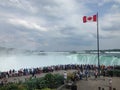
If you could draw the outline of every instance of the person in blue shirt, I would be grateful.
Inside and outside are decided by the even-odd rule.
[[[85,73],[86,80],[88,80],[88,70],[86,68]]]

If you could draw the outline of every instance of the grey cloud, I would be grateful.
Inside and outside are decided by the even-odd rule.
[[[2,0],[0,4],[0,32],[1,38],[0,45],[12,47],[30,49],[37,49],[49,51],[49,50],[53,51],[60,50],[60,51],[65,50],[72,50],[76,49],[77,50],[81,48],[87,49],[91,48],[95,48],[96,42],[96,32],[92,31],[85,31],[89,29],[94,29],[94,25],[92,24],[83,25],[81,19],[83,15],[87,15],[87,13],[92,12],[97,9],[92,10],[93,8],[94,7],[89,5],[94,5],[96,4],[96,0],[95,1],[94,3],[88,0],[87,1],[81,0],[30,0]],[[107,39],[113,37],[108,33],[104,33],[104,32],[115,31],[113,30],[119,31],[118,26],[120,25],[116,24],[116,18],[113,23],[107,19],[103,18],[103,21],[109,22],[108,24],[106,23],[101,23],[100,29],[103,31],[100,37],[103,41],[103,39]],[[40,27],[45,28],[47,32],[42,31]],[[88,6],[90,7],[92,8],[88,8]],[[105,16],[104,14],[103,12],[103,16]]]
[[[74,36],[72,35],[74,34],[76,30],[79,30],[75,27],[67,26],[66,27],[60,28],[60,33],[65,34],[70,36]]]
[[[110,31],[120,31],[119,25],[120,21],[120,19],[117,17],[119,17],[119,13],[114,13],[116,14],[108,14],[108,17],[104,17],[101,21],[101,25],[101,29],[109,32]],[[104,20],[104,23],[102,23],[103,22]]]
[[[118,22],[114,23],[116,22],[111,22],[111,25],[110,26],[106,26],[102,27],[102,30],[109,31],[120,31],[119,23]]]

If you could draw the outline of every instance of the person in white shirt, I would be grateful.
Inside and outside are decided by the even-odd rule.
[[[67,72],[65,70],[64,75],[64,83],[66,83],[67,77]]]

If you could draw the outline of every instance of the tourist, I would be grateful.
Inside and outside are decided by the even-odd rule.
[[[97,68],[94,72],[95,80],[97,80],[98,73]]]
[[[109,81],[109,86],[112,87],[112,78],[110,76]]]
[[[80,80],[82,80],[83,73],[80,69]]]
[[[87,81],[88,79],[88,70],[85,70],[85,75]]]
[[[64,71],[64,83],[66,83],[67,79],[67,73],[68,72]]]

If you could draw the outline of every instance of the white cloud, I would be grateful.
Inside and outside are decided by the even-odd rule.
[[[120,8],[120,4],[113,4],[110,10],[112,13],[114,10],[114,13],[120,13],[120,9],[118,8]]]
[[[109,9],[107,9],[107,13],[103,13],[105,14],[101,17],[100,16],[99,22],[100,20],[100,24],[101,36],[104,38],[112,38],[114,41],[114,38],[120,38],[120,34],[119,36],[120,31],[119,24],[120,24],[120,20],[119,15],[120,17],[120,12],[119,7],[120,9],[120,4],[118,3],[113,3],[113,1],[111,0],[107,0],[109,1],[104,1],[105,3],[103,4],[107,3],[108,5],[108,2],[112,2],[109,7]],[[114,0],[114,2],[117,2],[117,0]]]
[[[111,2],[111,0],[102,0],[97,4],[100,6],[104,5],[106,3]]]
[[[109,13],[105,15],[101,20],[101,24],[102,24],[101,29],[102,27],[105,31],[105,29],[109,31],[110,30],[111,31],[112,29],[112,31],[116,30],[120,30],[119,26],[120,20],[119,15],[120,17],[120,13],[113,13],[115,14],[111,13]],[[104,23],[102,23],[102,22],[103,22]]]
[[[29,11],[31,13],[37,13],[38,12],[38,8],[37,10],[36,6],[32,5],[32,3],[30,1],[26,0],[0,0],[1,3],[0,4],[1,5],[5,6],[11,8],[9,7],[17,8],[23,10],[27,12]]]
[[[41,26],[35,22],[29,21],[30,20],[25,20],[17,18],[12,18],[8,20],[9,23],[14,25],[23,26],[26,28],[31,29],[33,29],[41,31],[47,31],[47,29],[46,28]]]

